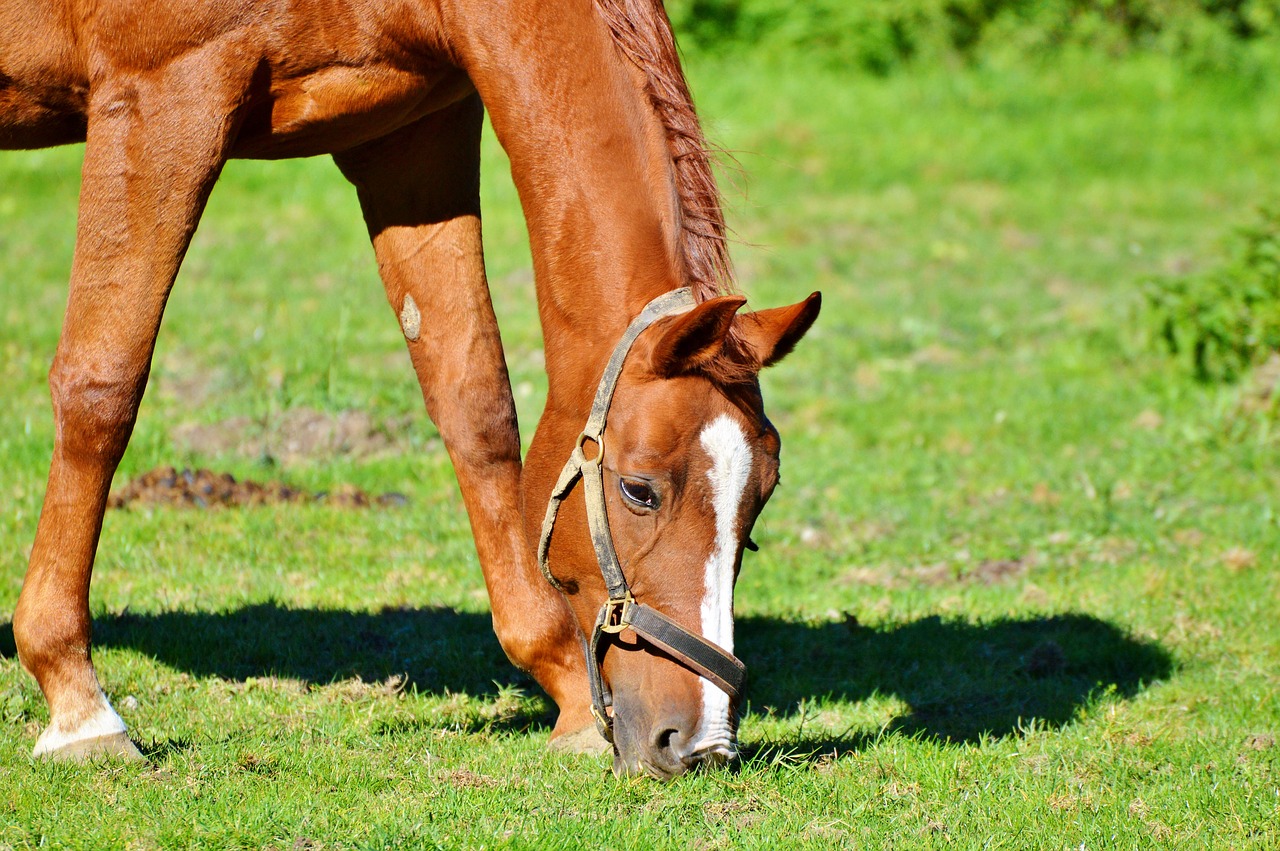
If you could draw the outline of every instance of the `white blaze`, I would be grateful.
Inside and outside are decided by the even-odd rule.
[[[741,499],[751,473],[752,455],[742,428],[727,415],[722,415],[701,431],[700,442],[712,461],[708,474],[712,488],[716,527],[713,549],[706,562],[704,594],[701,611],[703,637],[733,653],[733,598],[734,570],[739,538],[738,522]],[[705,677],[702,678],[703,712],[694,750],[721,748],[727,750],[732,747],[732,732],[729,720],[729,696]]]

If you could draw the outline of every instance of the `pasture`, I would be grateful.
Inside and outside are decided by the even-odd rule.
[[[1250,385],[1206,385],[1152,347],[1140,289],[1145,277],[1210,266],[1220,238],[1280,185],[1280,79],[1190,73],[1157,56],[1108,63],[1068,55],[1042,65],[921,69],[885,78],[842,75],[823,65],[753,66],[732,57],[700,59],[688,71],[709,132],[740,160],[725,182],[742,285],[757,307],[792,302],[820,288],[824,314],[797,353],[764,376],[767,406],[783,438],[783,484],[758,524],[737,591],[737,652],[751,669],[739,768],[700,772],[669,785],[611,778],[606,759],[548,753],[549,701],[505,660],[489,626],[486,596],[449,462],[425,414],[351,191],[328,160],[230,164],[214,194],[169,305],[141,418],[115,487],[158,465],[211,469],[322,493],[347,485],[406,498],[357,510],[325,502],[207,510],[138,506],[108,512],[94,577],[95,657],[105,687],[149,761],[140,765],[45,765],[27,757],[46,713],[35,683],[19,669],[9,625],[34,533],[53,434],[45,376],[59,333],[74,232],[79,148],[0,155],[0,835],[0,847],[344,847],[1275,847],[1280,844],[1280,518],[1280,442],[1274,417],[1241,404]],[[485,140],[485,250],[526,441],[546,387],[523,226],[502,153]]]

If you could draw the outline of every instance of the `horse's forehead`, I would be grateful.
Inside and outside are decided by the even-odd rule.
[[[672,456],[676,453],[691,452],[706,455],[700,436],[709,425],[723,418],[733,421],[745,436],[761,434],[764,424],[763,412],[757,407],[736,402],[720,388],[708,381],[691,377],[640,383],[627,395],[627,403],[619,407],[618,430],[626,432],[627,443],[638,450],[646,450]]]

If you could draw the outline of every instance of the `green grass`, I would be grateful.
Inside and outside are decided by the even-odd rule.
[[[1280,82],[1196,77],[1153,58],[910,73],[881,80],[709,59],[691,70],[711,133],[736,153],[744,171],[729,199],[744,287],[759,306],[824,291],[824,313],[807,341],[764,379],[770,411],[784,438],[783,484],[761,521],[739,585],[739,651],[752,670],[740,767],[661,784],[609,778],[606,761],[547,753],[548,701],[505,661],[489,629],[486,597],[449,464],[425,415],[350,192],[330,162],[232,163],[217,190],[170,304],[142,417],[117,481],[163,463],[202,465],[321,490],[346,482],[411,497],[401,510],[354,512],[315,506],[203,512],[139,509],[108,514],[92,594],[101,678],[151,760],[147,767],[40,765],[27,757],[46,710],[0,619],[0,846],[275,847],[475,846],[560,847],[1276,847],[1280,840],[1279,448],[1275,423],[1236,415],[1237,388],[1202,384],[1149,344],[1139,284],[1146,275],[1211,267],[1219,238],[1280,183]],[[79,150],[0,155],[0,465],[0,613],[16,603],[41,498],[53,428],[44,377],[56,343],[71,253]],[[246,417],[266,426],[297,408],[369,410],[380,422],[415,416],[404,453],[274,465],[253,455],[195,455],[171,434],[176,426]],[[488,262],[527,439],[545,389],[522,224],[500,150],[487,143],[485,197]]]

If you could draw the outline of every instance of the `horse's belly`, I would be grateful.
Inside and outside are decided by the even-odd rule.
[[[382,136],[463,98],[474,90],[464,72],[443,66],[430,71],[407,71],[382,65],[360,67],[341,66],[323,69],[300,78],[273,84],[270,99],[250,107],[231,156],[243,158],[277,158],[336,153]]]
[[[30,90],[17,85],[11,80],[0,77],[0,150],[41,148],[82,141],[85,137],[85,122],[82,112],[71,106],[59,103],[61,92],[49,92],[47,96],[43,92]]]
[[[24,0],[0,0],[0,149],[37,148],[84,140],[83,108],[87,90],[87,80],[72,47],[72,41],[59,3]]]

